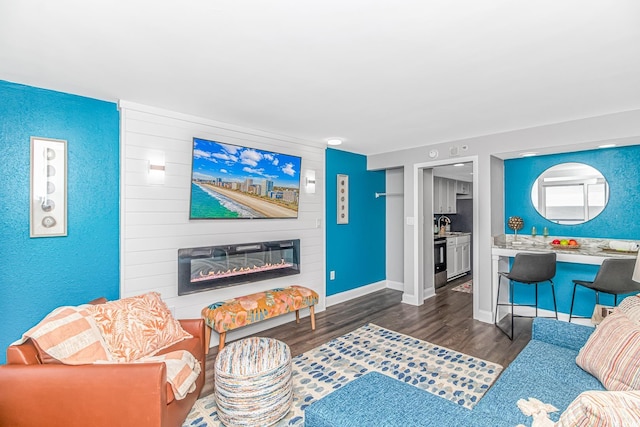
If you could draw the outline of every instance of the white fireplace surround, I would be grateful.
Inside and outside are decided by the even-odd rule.
[[[177,318],[199,318],[203,307],[215,302],[272,288],[298,284],[314,289],[321,297],[316,311],[325,310],[325,187],[325,144],[300,140],[128,102],[120,100],[121,120],[121,296],[125,297],[157,290]],[[301,192],[298,219],[248,220],[189,220],[192,144],[192,137],[197,137],[294,155],[302,157],[302,183],[307,169],[315,172],[315,192]],[[177,252],[179,248],[274,240],[300,239],[300,274],[181,296],[178,296],[177,278],[178,274]],[[236,334],[229,334],[230,340],[264,330],[292,320],[286,315],[239,330]],[[164,175],[162,180],[150,179],[149,162],[158,157],[164,157]]]

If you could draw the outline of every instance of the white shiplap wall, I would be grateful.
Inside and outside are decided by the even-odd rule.
[[[325,208],[324,204],[325,146],[318,144],[128,102],[121,100],[121,296],[126,297],[153,291],[158,291],[178,319],[200,317],[200,310],[210,303],[275,287],[299,284],[313,289],[322,296],[317,311],[323,311],[325,307]],[[228,220],[189,220],[192,143],[193,137],[268,150],[302,157],[302,177],[298,219]],[[301,274],[183,296],[177,295],[177,252],[179,248],[288,239],[301,239]],[[293,320],[290,314],[231,332],[228,336],[231,340]],[[164,159],[166,167],[163,183],[158,183],[148,172],[149,160]],[[304,178],[307,170],[315,171],[316,179],[315,194],[305,193]],[[212,334],[212,345],[217,345],[217,334]]]

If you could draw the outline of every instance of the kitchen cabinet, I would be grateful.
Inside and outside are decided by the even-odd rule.
[[[457,203],[458,195],[467,196],[471,196],[471,182],[459,181],[435,176],[434,180],[433,197],[434,201],[433,205],[435,214],[457,214]],[[470,197],[461,197],[465,199]]]
[[[456,205],[456,181],[450,179],[439,177],[434,177],[434,189],[433,193],[434,197],[434,214],[454,214],[457,212]]]
[[[447,281],[470,271],[470,235],[461,235],[463,236],[451,237],[447,237]]]
[[[462,246],[462,256],[461,254],[462,261],[461,266],[462,264],[462,273],[465,273],[471,270],[470,257],[470,240],[469,242],[463,243]]]
[[[458,274],[454,273],[455,267],[454,267],[456,256],[456,239],[458,239],[454,237],[446,239],[447,265],[447,280],[449,280]]]
[[[456,181],[456,192],[457,194],[466,195],[470,195],[471,193],[471,182],[460,181]]]

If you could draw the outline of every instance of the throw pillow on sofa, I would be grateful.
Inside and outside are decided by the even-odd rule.
[[[640,391],[619,392],[611,391],[588,391],[580,394],[567,408],[561,416],[555,427],[616,426],[621,427],[640,425]]]
[[[580,351],[575,362],[583,369],[599,379],[607,390],[619,391],[640,390],[640,334],[640,324],[633,321],[621,310],[616,309],[613,313],[607,316],[591,335],[584,346]]]
[[[628,318],[636,323],[640,323],[640,294],[626,298],[618,305],[617,309],[625,314]]]
[[[151,356],[176,343],[192,336],[183,329],[178,321],[174,319],[169,309],[156,291],[146,294],[108,302],[88,308],[92,313],[114,359],[119,362],[131,362],[147,356]]]

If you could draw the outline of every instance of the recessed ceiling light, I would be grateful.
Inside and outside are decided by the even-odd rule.
[[[606,148],[611,148],[616,146],[616,144],[614,143],[609,143],[611,144],[606,144],[600,145],[597,147],[603,149]]]
[[[465,165],[462,163],[457,163],[452,166],[456,167],[462,167]]]
[[[336,138],[327,140],[327,144],[333,146],[341,145],[342,144],[342,140],[340,139],[334,139]]]
[[[539,153],[533,152],[526,152],[521,154],[521,157],[530,157],[535,156]]]

